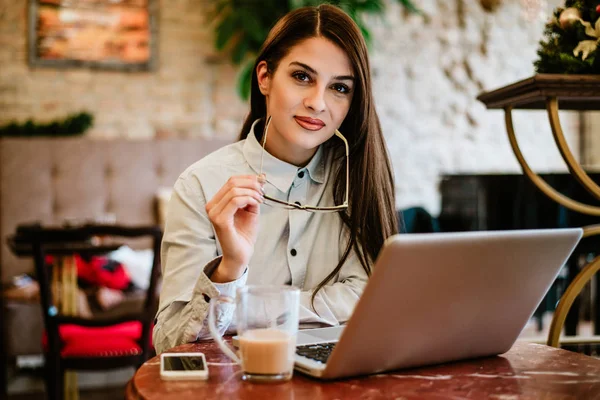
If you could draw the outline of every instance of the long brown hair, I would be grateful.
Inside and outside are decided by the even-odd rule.
[[[373,103],[368,55],[366,45],[358,27],[350,17],[340,9],[331,5],[321,5],[317,7],[306,7],[295,10],[282,17],[271,30],[256,60],[251,85],[250,111],[241,131],[240,140],[247,138],[254,120],[266,117],[266,99],[259,89],[256,68],[261,61],[266,61],[268,72],[273,75],[281,60],[293,47],[304,40],[315,37],[326,38],[344,50],[353,66],[356,79],[353,99],[348,113],[340,129],[349,142],[350,156],[349,209],[339,215],[349,231],[349,242],[336,268],[317,286],[312,296],[312,301],[319,290],[337,275],[353,248],[368,276],[385,239],[398,231],[395,207],[394,180],[379,120]],[[338,163],[340,168],[332,169],[334,186],[333,191],[336,204],[343,203],[346,184],[343,163]],[[342,143],[336,139],[326,142],[336,154],[345,157]]]

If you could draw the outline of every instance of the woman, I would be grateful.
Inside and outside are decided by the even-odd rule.
[[[357,26],[341,9],[328,5],[298,9],[287,14],[271,30],[256,60],[251,91],[251,108],[238,142],[220,149],[189,167],[177,180],[169,206],[162,249],[163,283],[153,342],[158,353],[177,345],[209,336],[206,321],[209,299],[220,294],[234,295],[236,288],[248,284],[288,284],[301,288],[300,323],[336,325],[347,321],[366,284],[373,263],[386,238],[397,232],[393,178],[378,117],[373,102],[367,48]],[[221,332],[232,330],[231,317],[221,310],[216,317]]]

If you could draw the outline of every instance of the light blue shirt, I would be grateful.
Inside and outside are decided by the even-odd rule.
[[[338,213],[314,213],[298,210],[291,210],[261,205],[258,236],[253,255],[246,271],[238,280],[222,284],[213,283],[209,277],[220,260],[221,248],[205,209],[206,204],[231,176],[259,174],[262,149],[254,134],[255,122],[247,139],[227,146],[209,155],[187,168],[177,180],[169,203],[161,253],[163,279],[156,325],[153,338],[157,352],[162,352],[180,344],[209,337],[207,322],[208,304],[204,296],[211,298],[222,294],[234,297],[236,288],[248,284],[261,284],[292,285],[301,289],[300,304],[300,324],[338,325],[348,320],[367,282],[367,275],[352,251],[343,267],[333,280],[316,294],[313,310],[310,300],[313,290],[337,265],[346,247],[348,234]],[[267,179],[265,186],[266,194],[290,202],[321,206],[334,206],[332,187],[332,156],[322,145],[306,167],[300,168],[282,161],[265,152],[263,166]],[[236,331],[232,315],[221,308],[217,314],[219,332]]]

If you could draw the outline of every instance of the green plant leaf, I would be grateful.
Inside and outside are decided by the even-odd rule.
[[[250,96],[252,75],[253,75],[254,59],[251,59],[246,61],[246,62],[239,72],[238,76],[237,85],[237,90],[238,94],[244,101],[248,100]]]
[[[220,20],[222,15],[229,5],[230,0],[215,0],[215,1],[212,6],[207,12],[207,16],[210,21]]]
[[[380,0],[367,0],[361,3],[357,3],[355,7],[356,11],[361,12],[376,14],[383,13],[385,10],[385,4]]]
[[[240,10],[240,18],[242,27],[246,34],[250,37],[255,41],[261,42],[265,39],[267,34],[261,25],[257,17],[252,13],[246,10]]]
[[[418,8],[413,4],[412,0],[397,0],[400,4],[404,6],[407,10],[413,13],[424,15],[423,11]]]
[[[372,37],[370,32],[364,25],[360,24],[358,24],[359,27],[363,36],[368,47],[370,47],[372,43]]]
[[[306,5],[304,0],[289,0],[289,5],[290,9],[294,9],[302,7]]]
[[[216,32],[215,44],[216,50],[223,50],[229,41],[233,36],[235,32],[237,23],[238,14],[231,12],[218,24]]]
[[[232,60],[234,64],[239,65],[244,59],[247,53],[250,46],[249,42],[246,37],[242,37],[235,46],[232,51]]]

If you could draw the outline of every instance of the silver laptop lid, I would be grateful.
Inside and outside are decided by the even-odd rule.
[[[402,234],[389,238],[376,261],[373,274],[324,371],[322,378],[333,378],[357,375],[503,353],[510,348],[548,290],[562,266],[582,236],[582,229],[553,229],[509,231],[425,234]]]

